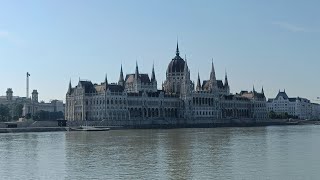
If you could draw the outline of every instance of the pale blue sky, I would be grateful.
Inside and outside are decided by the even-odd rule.
[[[226,68],[232,93],[242,90],[251,90],[253,83],[258,91],[263,85],[268,98],[274,97],[280,89],[285,89],[289,96],[297,96],[306,97],[312,100],[320,95],[319,77],[320,73],[320,1],[271,0],[267,1],[246,0],[240,1],[195,1],[147,0],[143,1],[135,0],[99,0],[89,1],[73,0],[63,1],[53,0],[49,1],[43,0],[0,0],[0,52],[1,72],[0,94],[4,95],[7,87],[13,88],[14,95],[25,96],[25,73],[30,71],[30,90],[38,88],[40,100],[64,99],[70,77],[74,86],[80,77],[99,83],[103,81],[107,72],[109,83],[118,81],[120,66],[122,61],[124,73],[133,73],[137,59],[140,72],[151,73],[152,63],[155,64],[156,76],[159,86],[164,79],[167,66],[175,54],[176,41],[178,36],[181,56],[186,54],[191,72],[191,77],[195,82],[197,75],[200,70],[201,80],[209,78],[211,58],[214,58],[217,79],[223,79]]]

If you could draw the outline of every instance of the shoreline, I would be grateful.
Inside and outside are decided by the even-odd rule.
[[[300,125],[305,125],[316,124],[320,123],[320,121],[300,121],[288,122],[271,121],[267,122],[263,122],[231,123],[216,123],[194,124],[186,124],[168,125],[158,124],[150,125],[128,126],[96,126],[99,127],[106,127],[111,129],[109,130],[116,130],[137,129],[169,129],[190,128],[210,128],[231,127],[254,127],[275,126]],[[0,133],[13,133],[34,132],[54,132],[69,131],[71,127],[77,127],[75,126],[71,126],[69,127],[30,127],[8,128],[0,128]]]
[[[0,133],[16,133],[33,132],[53,132],[64,131],[68,131],[68,127],[22,127],[20,128],[0,128]]]

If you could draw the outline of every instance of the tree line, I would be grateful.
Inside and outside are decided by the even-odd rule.
[[[59,119],[64,119],[64,117],[63,112],[59,111],[60,112],[52,112],[40,110],[41,111],[36,112],[33,116],[33,120],[40,121],[53,121]]]
[[[0,121],[3,122],[15,120],[15,121],[22,117],[23,107],[23,105],[21,104],[12,104],[10,105],[0,104]]]
[[[290,119],[290,118],[294,119],[298,119],[298,116],[290,115],[286,112],[284,113],[277,113],[273,111],[270,111],[269,113],[269,117],[272,119]]]
[[[0,122],[16,121],[20,118],[24,116],[22,116],[23,110],[23,104],[16,103],[14,104],[7,105],[5,104],[0,104]],[[41,110],[37,112],[32,116],[29,112],[24,118],[29,119],[31,119],[39,121],[45,120],[47,121],[60,119],[64,119],[64,117],[63,112],[50,112]]]

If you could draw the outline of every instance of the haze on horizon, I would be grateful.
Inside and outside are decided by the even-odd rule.
[[[182,58],[186,54],[191,72],[191,77],[195,82],[199,71],[201,80],[209,79],[211,61],[213,57],[217,79],[224,79],[225,70],[227,70],[230,89],[233,94],[242,90],[252,90],[253,84],[258,92],[263,85],[267,98],[274,98],[279,90],[286,89],[287,94],[291,97],[305,97],[313,101],[320,96],[319,70],[320,66],[320,14],[319,10],[320,2],[315,0],[305,1],[255,1],[251,0],[239,1],[171,1],[167,0],[159,1],[106,1],[102,0],[90,1],[52,1],[40,0],[28,1],[6,0],[0,2],[0,49],[1,75],[0,95],[5,95],[6,88],[13,88],[15,96],[25,96],[26,80],[26,72],[30,72],[30,92],[34,89],[38,90],[40,100],[60,99],[65,101],[65,96],[70,78],[73,86],[77,84],[79,78],[90,80],[94,83],[102,83],[107,72],[109,82],[118,82],[121,63],[125,74],[134,72],[136,60],[138,63],[140,72],[150,74],[154,62],[159,89],[165,77],[167,66],[174,56],[177,38],[179,39],[179,47]]]

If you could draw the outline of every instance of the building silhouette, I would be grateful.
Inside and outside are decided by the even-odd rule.
[[[213,62],[211,64],[211,70],[208,74],[208,79],[201,81],[198,73],[196,86],[190,78],[190,71],[186,58],[183,59],[180,55],[179,47],[177,42],[175,57],[169,63],[166,73],[166,79],[162,84],[162,90],[157,89],[157,83],[154,66],[151,69],[151,79],[148,74],[139,72],[139,68],[137,62],[134,73],[128,74],[124,78],[122,66],[121,65],[118,83],[109,83],[106,75],[104,82],[98,84],[94,84],[90,81],[84,80],[79,80],[78,84],[73,87],[70,81],[68,90],[66,94],[66,103],[65,118],[70,121],[99,121],[104,122],[109,125],[136,126],[151,125],[172,125],[195,124],[208,124],[220,122],[224,122],[231,119],[245,119],[253,121],[263,120],[268,118],[266,106],[266,99],[262,88],[262,93],[256,92],[254,88],[251,92],[245,91],[235,94],[231,94],[227,74],[225,74],[225,81],[217,80]]]

